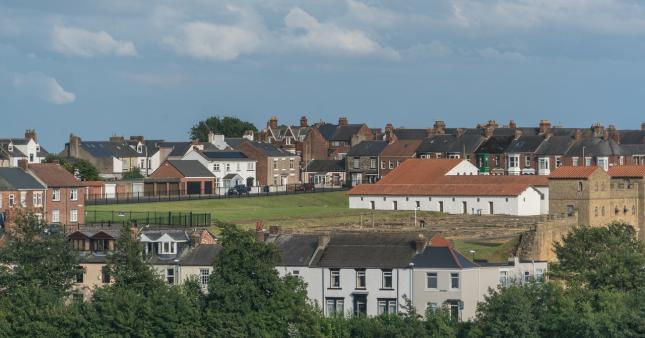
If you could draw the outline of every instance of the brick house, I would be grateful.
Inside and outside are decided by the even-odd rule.
[[[300,182],[300,156],[296,155],[269,143],[262,143],[243,139],[232,140],[226,140],[231,146],[240,151],[250,158],[256,161],[256,175],[257,185],[262,186],[282,186],[296,184]]]
[[[302,151],[302,143],[306,137],[310,130],[309,124],[306,116],[301,116],[299,125],[279,125],[278,120],[276,116],[272,116],[268,122],[266,128],[260,130],[258,137],[258,141],[266,143],[270,143],[289,152],[296,154],[301,155]]]
[[[303,148],[302,153],[303,163],[309,163],[309,161],[316,159],[332,159],[341,160],[353,146],[365,140],[375,140],[374,132],[365,124],[349,124],[346,117],[341,117],[337,124],[322,123],[314,125],[303,140]]]
[[[209,195],[213,193],[216,178],[214,174],[197,160],[167,160],[144,181],[144,190],[146,196],[185,195]]]
[[[59,154],[63,157],[81,159],[89,162],[96,167],[100,175],[104,178],[121,178],[123,174],[136,168],[140,168],[140,164],[147,161],[145,154],[139,153],[128,144],[123,137],[116,136],[110,137],[109,141],[82,141],[80,137],[74,135],[70,135],[69,142],[65,144],[65,150]]]
[[[46,205],[45,201],[46,187],[35,178],[21,168],[17,167],[11,168],[0,168],[0,225],[3,231],[11,225],[17,212],[24,211],[34,212],[37,217],[43,217],[46,212]]]
[[[380,177],[380,172],[379,161],[381,153],[388,145],[388,141],[382,141],[366,140],[356,145],[347,153],[346,160],[346,164],[347,176],[353,186],[364,183],[374,183],[378,181]]]
[[[384,148],[379,157],[379,163],[380,169],[379,176],[382,177],[386,175],[395,168],[397,167],[407,159],[416,157],[417,149],[423,140],[415,139],[408,140],[404,139],[397,139],[393,142],[391,142]]]
[[[75,226],[79,224],[84,224],[85,207],[84,209],[85,194],[86,190],[81,182],[59,164],[53,163],[43,163],[39,164],[29,164],[26,170],[46,186],[47,192],[44,198],[47,206],[47,212],[45,216],[46,221],[51,224],[58,224],[66,226]]]

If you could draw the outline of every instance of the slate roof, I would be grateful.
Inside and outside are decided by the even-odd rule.
[[[399,139],[394,142],[386,146],[380,155],[383,156],[408,157],[411,157],[415,155],[419,146],[422,142],[422,140],[403,140]]]
[[[511,142],[511,143],[506,150],[506,153],[532,153],[536,151],[536,150],[545,139],[541,136],[528,136],[522,135]]]
[[[223,180],[231,180],[237,177],[242,177],[238,174],[234,173],[232,173],[225,175],[223,178]]]
[[[645,155],[645,144],[620,144],[621,152],[622,155]]]
[[[172,229],[165,230],[142,230],[142,234],[152,241],[156,241],[160,238],[165,234],[166,234],[176,241],[189,241],[190,239],[188,234],[184,230]]]
[[[0,146],[1,150],[0,153],[4,153],[8,154],[12,157],[26,157],[26,155],[20,151],[17,147],[13,146],[12,151],[9,151],[9,142],[5,143],[0,142]]]
[[[415,268],[435,268],[456,269],[471,268],[479,266],[466,258],[449,244],[445,239],[435,236],[431,241],[431,242],[423,251],[423,252],[415,256],[412,262]]]
[[[639,130],[621,130],[620,132],[619,130],[620,140],[621,144],[641,144],[645,142],[645,131]]]
[[[416,129],[400,128],[396,128],[398,129],[394,129],[394,134],[398,140],[422,140],[428,137],[428,130],[426,129]]]
[[[441,153],[450,152],[452,148],[452,144],[456,138],[454,135],[445,135],[434,135],[429,138],[424,139],[417,149],[418,153]]]
[[[501,154],[507,149],[510,144],[514,139],[514,135],[512,136],[493,136],[488,139],[482,143],[476,151],[476,153]]]
[[[177,169],[184,177],[215,177],[214,174],[205,167],[197,160],[168,160],[167,162]]]
[[[316,253],[318,247],[319,235],[303,234],[282,234],[278,235],[270,235],[265,242],[275,244],[281,253],[281,266],[308,266]]]
[[[94,157],[114,157],[118,158],[135,157],[141,156],[126,143],[119,143],[107,141],[83,141],[80,143],[81,148],[82,148]]]
[[[234,160],[238,161],[251,160],[243,153],[239,151],[200,151],[200,153],[204,155],[205,158],[212,160]]]
[[[76,177],[61,166],[61,165],[53,163],[41,163],[39,164],[29,164],[29,171],[49,187],[71,187],[82,186],[81,182]]]
[[[595,137],[596,138],[585,138],[574,142],[565,155],[570,156],[582,156],[583,150],[584,146],[584,156],[604,156],[621,155],[622,151],[620,145],[611,139],[605,140],[604,139]]]
[[[296,156],[296,155],[285,150],[277,147],[272,144],[268,143],[264,143],[252,141],[245,141],[258,151],[269,157],[283,157]]]
[[[349,142],[356,133],[362,128],[363,124],[357,124],[337,125],[325,123],[318,127],[321,134],[326,140],[333,141],[345,141]]]
[[[354,146],[350,150],[347,154],[347,156],[378,156],[385,148],[388,144],[388,141],[372,140],[365,140]]]
[[[201,244],[195,247],[189,248],[179,259],[179,263],[183,266],[212,266],[214,262],[216,257],[223,249],[222,245],[216,244]]]
[[[475,152],[480,145],[485,141],[484,137],[478,134],[471,134],[465,133],[454,140],[450,146],[450,150],[447,152],[456,153],[463,153],[467,154]]]
[[[568,136],[551,136],[542,142],[535,152],[536,155],[565,155],[571,146],[575,141],[572,137]]]
[[[519,127],[515,128],[503,127],[493,128],[493,136],[511,136],[515,137],[516,133],[517,130],[521,131],[522,135],[529,136],[534,136],[539,134],[539,130],[538,128],[528,127]]]
[[[24,190],[45,189],[45,187],[40,183],[32,176],[20,168],[12,167],[10,168],[0,168],[0,190],[6,191],[17,190]]]
[[[335,233],[330,236],[330,240],[316,260],[314,266],[334,268],[399,268],[408,267],[411,260],[415,254],[414,243],[415,236],[408,234],[382,233]]]
[[[304,170],[306,172],[345,172],[345,164],[343,160],[311,160],[307,165]]]

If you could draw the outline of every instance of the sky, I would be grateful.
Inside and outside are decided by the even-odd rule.
[[[395,1],[346,0],[258,0],[254,1],[172,0],[138,1],[133,0],[47,1],[4,0],[0,5],[0,137],[19,137],[28,128],[36,128],[41,143],[50,151],[61,151],[71,132],[87,140],[105,139],[112,135],[143,135],[149,139],[186,140],[191,126],[210,115],[233,115],[262,127],[273,114],[282,122],[297,124],[303,114],[311,121],[336,122],[339,116],[381,128],[388,122],[401,127],[430,127],[435,120],[444,120],[449,127],[472,127],[491,118],[505,124],[512,119],[522,126],[536,126],[541,118],[565,126],[589,127],[594,121],[624,129],[639,128],[645,117],[645,0],[417,0]]]

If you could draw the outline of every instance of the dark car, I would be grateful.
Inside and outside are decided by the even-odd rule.
[[[296,186],[295,191],[301,192],[305,192],[314,191],[315,189],[315,187],[313,183],[305,183]]]
[[[236,195],[249,194],[251,188],[244,185],[239,185],[229,189],[228,194],[229,195]]]

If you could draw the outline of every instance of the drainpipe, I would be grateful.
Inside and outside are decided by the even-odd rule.
[[[414,263],[412,262],[409,263],[410,271],[410,283],[409,281],[410,287],[410,301],[413,302],[414,296],[414,288],[413,290],[414,285],[413,281]]]
[[[322,268],[321,269],[321,293],[322,295],[321,304],[323,315],[323,316],[326,315],[326,304],[325,295],[324,270],[326,269]]]

